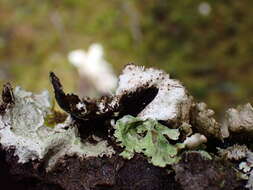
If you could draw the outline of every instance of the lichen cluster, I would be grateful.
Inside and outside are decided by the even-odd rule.
[[[18,162],[22,163],[26,163],[32,160],[41,160],[47,157],[48,163],[45,167],[50,170],[61,156],[78,154],[81,157],[110,155],[114,153],[113,149],[107,146],[107,142],[101,140],[95,144],[87,143],[82,143],[80,138],[79,138],[77,129],[74,125],[72,119],[69,117],[65,119],[62,123],[59,123],[49,129],[47,121],[46,120],[52,112],[49,95],[47,90],[40,94],[33,94],[30,92],[25,91],[19,87],[16,87],[13,95],[15,99],[15,103],[11,108],[7,109],[5,114],[0,116],[0,142],[3,147],[8,150],[12,147],[15,147],[14,155],[18,157]]]
[[[5,86],[3,92],[3,101],[0,107],[0,140],[1,148],[8,153],[9,158],[15,157],[19,168],[31,164],[31,175],[37,179],[44,179],[48,183],[52,182],[50,177],[55,176],[53,171],[62,171],[65,179],[54,178],[53,183],[60,184],[63,188],[68,190],[79,189],[84,186],[89,190],[97,186],[101,187],[106,186],[130,189],[140,185],[138,181],[129,188],[125,188],[124,180],[134,181],[129,174],[131,168],[143,167],[142,173],[138,176],[148,176],[149,181],[144,183],[141,189],[145,189],[154,180],[167,184],[171,178],[174,184],[180,184],[178,190],[203,190],[207,188],[214,190],[222,189],[226,190],[247,188],[253,190],[253,155],[252,151],[253,123],[253,107],[249,104],[229,109],[220,123],[216,118],[214,111],[208,108],[206,104],[197,102],[189,94],[184,86],[178,81],[170,78],[168,74],[156,69],[148,69],[130,64],[125,67],[119,78],[118,88],[115,94],[97,99],[81,98],[74,94],[66,94],[59,79],[54,73],[49,74],[54,89],[56,101],[66,113],[59,115],[51,104],[48,93],[35,94],[17,88],[13,91],[10,85]],[[77,183],[73,183],[73,175],[77,175],[81,180]],[[71,186],[79,185],[78,189]],[[26,170],[19,169],[18,173]],[[169,189],[160,187],[156,189]],[[154,177],[153,172],[159,177]]]

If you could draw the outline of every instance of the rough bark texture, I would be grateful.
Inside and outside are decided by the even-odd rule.
[[[137,155],[129,161],[125,161],[120,157],[116,156],[111,158],[90,158],[86,160],[81,160],[77,157],[66,157],[59,161],[53,170],[49,172],[46,172],[43,167],[43,162],[34,161],[27,164],[19,164],[13,155],[13,152],[10,151],[6,153],[5,160],[1,160],[1,162],[9,171],[6,170],[2,171],[1,179],[9,179],[3,185],[7,185],[11,182],[10,188],[14,189],[15,188],[24,189],[28,188],[35,189],[55,189],[78,190],[84,189],[98,190],[103,189],[114,190],[118,190],[122,189],[126,190],[130,190],[134,189],[139,190],[145,189],[152,190],[163,190],[167,189],[176,190],[181,190],[180,185],[175,182],[173,175],[169,174],[166,170],[149,164],[143,156]],[[11,175],[16,181],[8,178]]]
[[[218,190],[222,189],[225,190],[233,190],[238,189],[238,190],[242,188],[242,184],[238,181],[237,182],[237,177],[234,172],[232,168],[228,163],[226,164],[223,162],[214,160],[210,160],[205,158],[198,153],[191,152],[193,153],[188,153],[184,154],[181,161],[174,167],[176,175],[176,180],[180,183],[184,190],[203,190],[207,189]]]

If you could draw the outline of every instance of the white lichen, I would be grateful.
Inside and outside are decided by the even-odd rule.
[[[169,75],[162,71],[151,68],[145,69],[146,68],[128,64],[124,69],[122,73],[119,78],[119,85],[116,91],[116,95],[120,96],[126,93],[136,92],[138,88],[149,88],[154,87],[158,89],[158,92],[156,96],[138,115],[139,118],[144,119],[150,119],[176,122],[181,121],[181,122],[188,121],[189,117],[189,112],[192,102],[192,98],[188,94],[185,88],[180,82],[176,80],[170,79]]]
[[[203,135],[199,133],[196,133],[194,134],[189,137],[187,137],[183,143],[187,148],[192,149],[197,147],[201,145],[202,144],[207,142],[207,138]]]
[[[48,92],[44,92],[38,95],[27,92],[17,87],[14,92],[15,100],[15,106],[7,111],[4,115],[0,116],[0,142],[3,148],[6,149],[14,148],[14,155],[18,157],[18,162],[22,163],[26,163],[32,160],[39,160],[44,159],[48,160],[47,169],[51,169],[59,158],[65,155],[73,155],[75,154],[83,158],[93,156],[102,156],[104,155],[111,156],[114,152],[113,148],[108,146],[106,141],[101,140],[96,144],[82,143],[80,138],[78,136],[78,132],[75,126],[73,126],[71,117],[68,117],[64,123],[58,124],[52,128],[46,126],[45,121],[46,116],[51,113],[51,107]]]

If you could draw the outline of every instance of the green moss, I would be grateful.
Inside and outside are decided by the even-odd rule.
[[[116,122],[114,135],[117,139],[121,146],[124,147],[124,151],[120,154],[123,158],[130,159],[134,156],[135,153],[142,153],[147,156],[149,160],[153,165],[162,167],[173,164],[179,161],[180,157],[179,158],[178,154],[179,149],[185,148],[183,144],[179,143],[173,145],[168,141],[174,140],[178,140],[180,134],[178,129],[171,129],[161,124],[154,120],[149,119],[144,121],[138,118],[127,115],[121,119]]]

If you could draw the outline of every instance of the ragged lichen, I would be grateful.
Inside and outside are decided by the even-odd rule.
[[[206,104],[202,102],[200,103],[193,104],[192,109],[191,115],[192,119],[192,124],[197,130],[199,132],[203,134],[208,137],[212,137],[219,138],[219,139],[223,138],[220,124],[215,120],[214,115],[214,111],[210,109],[208,109]]]
[[[248,154],[249,150],[246,145],[240,145],[236,144],[234,145],[229,147],[225,149],[222,149],[218,148],[218,152],[220,156],[228,160],[240,160],[247,157],[247,152]]]
[[[122,147],[124,147],[124,151],[120,155],[127,159],[131,159],[135,153],[142,153],[149,158],[149,160],[153,165],[157,166],[164,167],[168,165],[176,163],[179,159],[178,153],[180,149],[184,148],[184,144],[178,143],[174,145],[169,142],[178,140],[180,134],[178,129],[171,129],[161,124],[154,120],[149,119],[147,120],[141,120],[143,119],[133,117],[128,115],[117,121],[115,127],[115,132],[114,136],[115,136]]]

